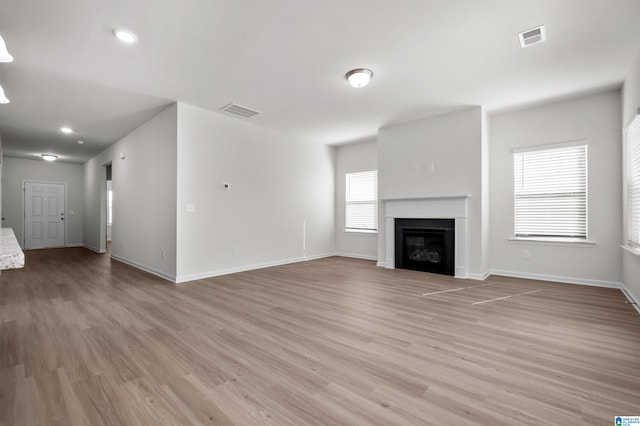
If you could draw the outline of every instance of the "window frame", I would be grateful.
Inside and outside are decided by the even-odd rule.
[[[640,114],[635,116],[629,124],[624,129],[624,171],[625,217],[625,231],[624,240],[627,249],[635,254],[640,254]],[[636,203],[637,212],[632,208]],[[630,140],[630,136],[634,136],[635,139]],[[630,147],[631,143],[635,144]]]
[[[575,141],[517,148],[512,151],[513,177],[513,236],[508,239],[511,241],[525,241],[556,244],[583,245],[592,245],[596,243],[589,239],[589,187],[588,183],[589,175],[589,145],[587,140],[579,140]],[[549,231],[548,235],[532,233],[526,234],[517,232],[518,227],[517,214],[517,209],[518,197],[516,185],[517,180],[516,167],[516,154],[525,154],[531,152],[548,151],[565,148],[571,148],[573,147],[584,147],[584,218],[584,236],[580,235],[554,235],[554,231]],[[549,192],[548,197],[557,197],[557,193]],[[570,196],[571,192],[566,194]]]
[[[345,220],[344,233],[355,233],[374,234],[378,232],[379,225],[378,222],[379,218],[378,211],[378,169],[368,170],[353,172],[349,172],[345,173],[345,195],[344,200],[345,202],[344,215]],[[374,198],[369,200],[350,200],[350,176],[354,175],[365,174],[368,173],[375,173],[374,182]],[[349,227],[350,220],[349,219],[349,205],[373,205],[374,216],[373,218],[374,228],[354,227]]]

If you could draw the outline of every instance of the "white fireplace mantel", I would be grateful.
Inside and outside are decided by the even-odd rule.
[[[455,277],[462,278],[467,277],[467,218],[467,200],[471,195],[455,195],[453,196],[444,196],[413,198],[401,198],[383,199],[385,211],[385,267],[389,269],[395,269],[395,218],[420,219],[455,219]]]

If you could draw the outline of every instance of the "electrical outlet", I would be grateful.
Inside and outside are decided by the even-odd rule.
[[[523,250],[522,258],[525,259],[529,259],[531,258],[531,254],[530,251],[525,249],[526,250]]]

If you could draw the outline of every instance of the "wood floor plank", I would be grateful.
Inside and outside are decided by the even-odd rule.
[[[233,425],[376,424],[382,425],[501,424],[610,424],[615,415],[640,415],[640,317],[619,290],[498,277],[479,282],[411,271],[376,268],[373,262],[335,257],[230,275],[176,285],[82,248],[28,251],[25,269],[4,271],[0,278],[0,425],[199,424]]]

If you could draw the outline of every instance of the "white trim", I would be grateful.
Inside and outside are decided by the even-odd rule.
[[[354,229],[344,229],[343,232],[345,234],[352,234],[371,235],[376,235],[378,232],[378,230]]]
[[[180,283],[231,274],[253,270],[295,263],[323,258],[331,257],[337,255],[334,253],[326,253],[323,254],[273,261],[250,265],[236,267],[205,272],[196,274],[186,275],[176,277],[175,283]]]
[[[491,271],[486,271],[486,272],[479,274],[467,272],[465,278],[474,280],[483,281],[487,279],[491,274]]]
[[[570,247],[582,246],[583,247],[592,247],[596,245],[596,241],[592,240],[572,238],[561,238],[563,237],[556,238],[548,237],[550,238],[538,237],[509,237],[507,241],[514,243],[520,243],[540,245],[565,246]]]
[[[385,268],[386,266],[385,267],[385,262],[381,261],[377,261],[376,266],[376,267],[380,267]]]
[[[392,198],[394,197],[386,198],[381,198],[382,201],[395,201],[418,200],[436,200],[440,199],[444,200],[448,199],[471,198],[471,195],[467,194],[462,194],[458,195],[440,195],[420,197],[404,197]]]
[[[116,255],[111,254],[111,259],[121,262],[134,267],[141,270],[152,274],[167,280],[173,283],[177,282],[175,276],[169,275],[165,273],[149,267],[147,267],[138,263]]]
[[[558,282],[572,284],[584,285],[600,287],[621,289],[623,285],[621,282],[618,282],[580,278],[561,276],[510,271],[498,270],[491,270],[490,275],[529,279],[553,282]]]
[[[333,254],[336,256],[351,258],[377,261],[377,256],[373,255],[365,255],[353,253],[352,253],[337,252]]]
[[[640,256],[640,248],[635,247],[627,245],[623,245],[619,247],[623,248],[622,249],[631,254],[636,256]]]
[[[70,244],[66,244],[65,247],[67,248],[72,248],[81,247],[85,246],[81,243],[72,243]]]
[[[631,303],[639,314],[640,314],[640,307],[637,300],[634,297],[631,292],[629,292],[623,283],[621,290],[630,303]]]
[[[85,243],[86,244],[82,244],[82,247],[100,254],[102,254],[106,253],[106,249],[100,249],[92,246]]]
[[[546,150],[557,148],[562,148],[573,147],[577,146],[588,145],[589,139],[578,139],[569,141],[562,142],[552,143],[541,145],[536,145],[524,147],[516,148],[512,149],[512,153],[517,153]]]
[[[467,200],[471,197],[467,195],[460,196],[440,196],[413,198],[384,199],[385,221],[385,241],[384,245],[385,251],[385,269],[395,269],[395,218],[430,219],[455,219],[455,225],[455,258],[454,278],[466,278],[468,267],[467,263],[469,246],[467,229]]]

